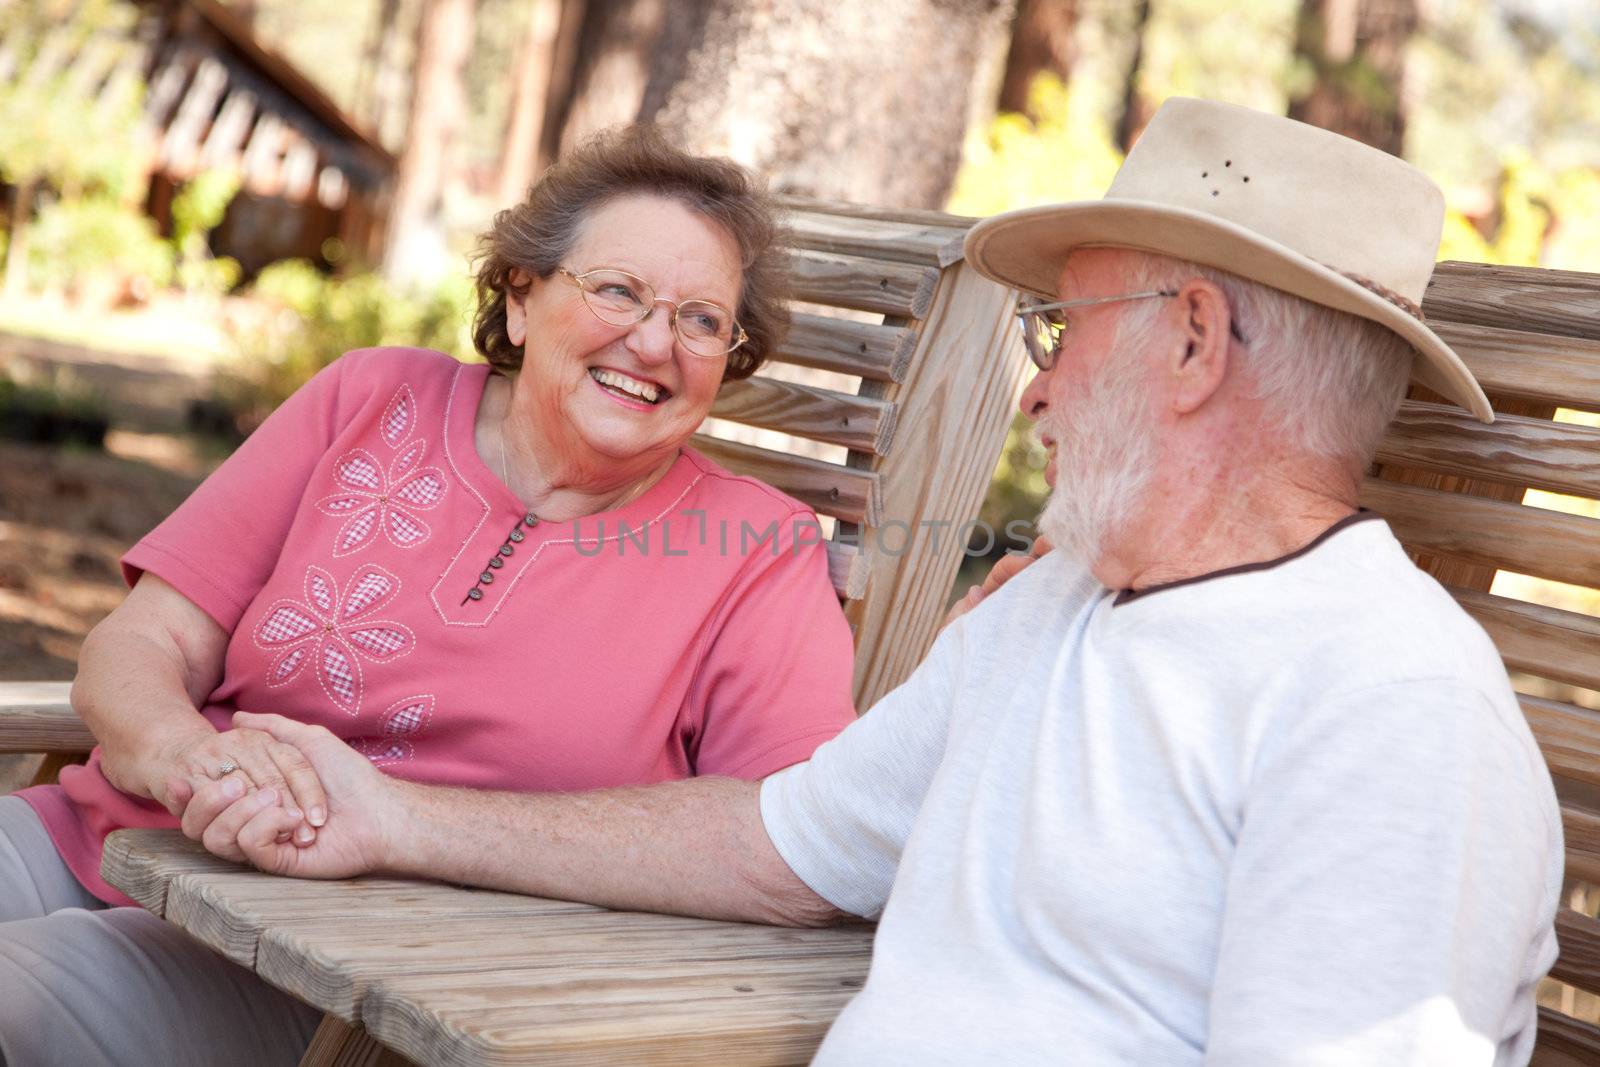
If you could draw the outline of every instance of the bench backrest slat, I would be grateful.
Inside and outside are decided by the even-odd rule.
[[[1567,877],[1600,885],[1600,662],[1600,450],[1600,427],[1553,419],[1560,408],[1600,413],[1600,275],[1459,263],[1439,264],[1422,306],[1429,322],[1473,370],[1498,415],[1495,424],[1481,425],[1426,391],[1415,388],[1379,448],[1374,474],[1363,486],[1362,502],[1382,514],[1422,567],[1441,580],[1496,644],[1518,690],[1521,707],[1556,781],[1566,842]],[[1567,906],[1556,920],[1561,953],[1552,977],[1591,992],[1600,992],[1600,920]],[[1549,1066],[1600,1062],[1600,1028],[1543,1008],[1534,1063]],[[1541,587],[1525,578],[1497,581],[1502,572],[1566,584]],[[1556,495],[1525,500],[1528,489]]]

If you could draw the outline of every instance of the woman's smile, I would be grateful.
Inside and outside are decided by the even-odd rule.
[[[608,398],[632,410],[648,411],[670,398],[671,392],[659,383],[634,376],[618,370],[602,367],[591,367],[588,372],[591,378]]]

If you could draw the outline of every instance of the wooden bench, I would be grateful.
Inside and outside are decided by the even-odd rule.
[[[1588,592],[1588,610],[1600,607],[1600,427],[1552,420],[1558,408],[1600,413],[1600,274],[1451,263],[1438,266],[1422,305],[1432,327],[1462,355],[1491,400],[1498,420],[1485,426],[1419,390],[1406,402],[1379,450],[1377,471],[1364,488],[1363,503],[1382,514],[1421,566],[1440,580],[1495,641],[1519,693],[1521,704],[1551,770],[1561,801],[1568,881],[1600,884],[1600,710],[1600,618],[1518,597],[1510,589],[1491,591],[1497,571],[1574,585],[1574,602]],[[1556,919],[1561,952],[1551,977],[1587,993],[1600,993],[1600,920],[1565,906]],[[1600,1026],[1542,1006],[1536,1066],[1561,1067],[1600,1063]],[[1523,502],[1528,489],[1567,498],[1563,512],[1550,507],[1561,502],[1546,495]]]
[[[365,881],[338,887],[289,883],[227,867],[170,835],[123,831],[107,858],[107,875],[142,902],[332,1013],[319,1050],[351,1037],[337,1020],[356,1023],[422,1063],[499,1063],[536,1055],[551,1063],[600,1062],[608,1056],[678,1061],[801,1062],[864,972],[869,951],[863,930],[822,931],[788,942],[761,928],[686,920],[655,954],[633,954],[624,931],[651,929],[642,917],[611,914],[589,933],[541,940],[537,923],[496,919],[495,909],[541,906],[492,894],[432,887],[421,904],[414,884]],[[1600,578],[1600,428],[1551,420],[1557,407],[1600,413],[1600,275],[1450,263],[1437,270],[1423,307],[1435,328],[1463,354],[1502,417],[1487,427],[1419,392],[1407,401],[1383,445],[1364,501],[1385,516],[1422,565],[1441,579],[1495,638],[1562,796],[1569,877],[1600,885],[1600,710],[1600,619],[1490,589],[1496,571],[1510,571],[1594,590]],[[754,457],[788,491],[806,490],[822,511],[868,529],[898,512],[872,507],[887,500],[913,409],[932,421],[991,395],[970,373],[956,371],[943,402],[892,391],[895,385],[941,392],[938,368],[917,367],[915,352],[943,351],[940,303],[952,314],[962,272],[957,265],[942,271],[925,306],[908,279],[879,278],[878,289],[908,294],[888,329],[920,327],[902,383],[885,370],[856,396],[900,402],[886,455],[857,448],[830,486],[815,461],[771,460],[741,444],[722,455]],[[876,628],[898,626],[903,604],[935,620],[937,565],[921,559],[930,576],[897,573],[891,560],[835,548],[835,576],[849,601],[869,661],[857,677],[857,694],[865,707],[922,654],[926,637],[900,645]],[[341,917],[358,910],[380,926],[385,909],[426,908],[471,947],[516,933],[520,968],[475,976],[474,947],[455,953],[422,943],[374,945],[358,923],[341,933]],[[1600,1063],[1600,1027],[1560,1011],[1555,993],[1541,1010],[1536,1065],[1554,1067]],[[1577,989],[1600,994],[1600,920],[1565,907],[1557,919],[1562,953],[1551,975]],[[828,226],[852,230],[855,209],[817,210],[813,236],[796,238],[802,264],[866,250],[827,235]],[[921,229],[922,255],[937,254],[945,222],[929,216],[877,216],[860,222]],[[1522,501],[1529,488],[1581,499],[1572,515]],[[986,337],[1004,326],[984,310],[968,336]],[[878,474],[875,490],[844,485],[861,470]],[[947,452],[909,461],[935,467]],[[852,328],[822,324],[836,339]]]

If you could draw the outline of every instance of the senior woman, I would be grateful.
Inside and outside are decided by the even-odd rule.
[[[802,759],[851,720],[851,641],[803,506],[755,480],[734,476],[685,446],[725,380],[749,375],[774,345],[786,318],[774,286],[773,225],[761,193],[736,164],[681,154],[646,129],[604,135],[557,165],[486,235],[475,340],[488,365],[464,365],[427,350],[377,349],[347,353],[295,394],[188,501],[125,556],[130,596],[85,642],[72,700],[102,744],[84,768],[0,802],[0,1057],[7,1063],[293,1063],[309,1039],[318,1015],[128,903],[98,872],[103,837],[118,826],[179,826],[222,856],[240,857],[228,827],[186,802],[208,781],[287,809],[303,844],[332,818],[316,775],[297,750],[256,731],[228,728],[234,710],[274,711],[333,730],[387,772],[416,782],[497,789],[577,790],[711,773],[756,778]]]

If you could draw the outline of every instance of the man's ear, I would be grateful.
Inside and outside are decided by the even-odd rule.
[[[1192,279],[1180,289],[1174,301],[1174,309],[1180,316],[1180,344],[1173,348],[1168,369],[1171,381],[1173,410],[1179,414],[1189,414],[1199,409],[1214,395],[1226,377],[1231,353],[1230,334],[1231,311],[1225,295],[1217,285],[1204,279]]]
[[[526,311],[524,302],[532,279],[519,268],[512,268],[504,295],[506,304],[506,334],[511,343],[516,346],[524,345],[526,338]]]

